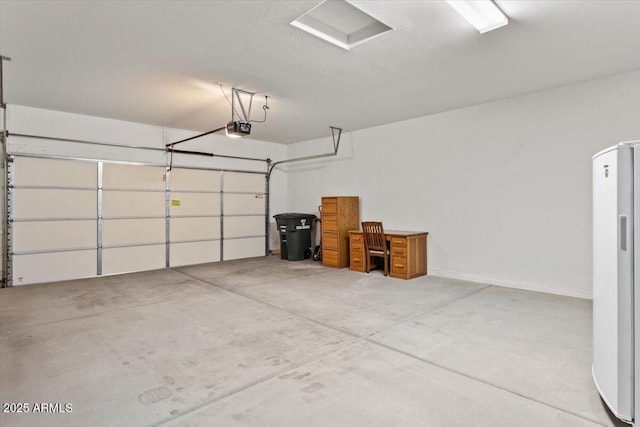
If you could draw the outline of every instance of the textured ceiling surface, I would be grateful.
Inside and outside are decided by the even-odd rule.
[[[416,117],[608,75],[640,69],[640,1],[495,1],[510,18],[509,26],[481,35],[443,1],[355,1],[350,2],[395,29],[348,52],[288,25],[320,1],[18,1],[0,0],[0,54],[13,58],[5,66],[5,103],[23,105],[200,131],[218,128],[230,119],[230,107],[216,83],[223,82],[228,93],[231,86],[257,92],[252,118],[262,120],[263,94],[271,95],[268,122],[254,125],[251,138],[275,142],[288,143],[329,135],[329,124],[353,130]]]

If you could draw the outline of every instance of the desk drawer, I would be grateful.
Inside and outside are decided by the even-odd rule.
[[[364,265],[364,258],[363,254],[359,253],[356,253],[352,252],[351,255],[350,265],[350,269],[354,271],[361,271],[361,272],[365,270]]]
[[[360,242],[360,243],[364,241],[363,239],[363,235],[361,234],[351,234],[350,237],[352,242]]]
[[[403,257],[392,257],[391,262],[391,272],[395,274],[404,275],[406,275],[408,270],[407,265],[407,259]]]
[[[338,267],[338,258],[337,251],[331,250],[324,247],[323,248],[322,255],[322,259],[323,265],[333,267]]]
[[[351,251],[357,253],[364,253],[364,244],[361,242],[353,242],[352,240],[351,245]]]
[[[391,239],[391,246],[394,247],[406,247],[407,245],[407,238],[393,237]]]
[[[407,253],[407,248],[403,246],[392,246],[391,248],[391,252],[392,256],[397,256],[406,257]]]

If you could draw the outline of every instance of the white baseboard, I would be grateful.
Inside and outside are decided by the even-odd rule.
[[[497,280],[492,278],[446,270],[434,269],[429,269],[428,275],[438,276],[453,279],[469,281],[511,288],[533,291],[586,299],[592,300],[592,294],[578,291],[568,291],[565,289],[559,289],[552,286],[542,285],[532,285],[528,283],[520,282],[514,282]]]

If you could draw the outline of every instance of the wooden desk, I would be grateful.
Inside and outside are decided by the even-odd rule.
[[[428,232],[407,231],[389,230],[385,230],[386,239],[390,242],[390,273],[391,277],[406,279],[410,279],[427,274],[427,246],[426,244]],[[350,241],[350,270],[356,271],[365,272],[365,266],[366,258],[364,246],[363,232],[358,230],[349,231]]]

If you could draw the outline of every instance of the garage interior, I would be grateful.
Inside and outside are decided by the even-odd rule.
[[[0,297],[0,426],[308,426],[407,425],[559,426],[622,425],[604,404],[592,379],[592,228],[591,156],[621,141],[640,140],[640,1],[482,1],[497,10],[501,22],[481,30],[463,18],[462,1],[210,1],[200,2],[24,1],[0,0],[0,69],[2,116],[2,287]],[[361,222],[382,221],[389,241],[389,276],[380,267],[368,272],[357,242]],[[274,215],[299,212],[318,217],[285,235]],[[310,233],[312,245],[298,248],[294,238]]]

